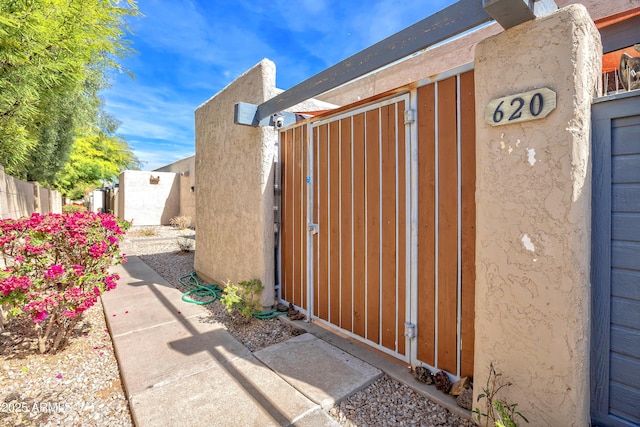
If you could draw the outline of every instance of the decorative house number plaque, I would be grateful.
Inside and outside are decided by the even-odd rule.
[[[497,126],[532,120],[544,118],[552,111],[556,108],[556,94],[553,90],[546,88],[542,88],[523,93],[495,99],[489,102],[485,111],[485,119],[491,126]]]

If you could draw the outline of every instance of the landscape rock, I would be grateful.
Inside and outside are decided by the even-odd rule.
[[[452,387],[451,386],[450,394],[454,396],[457,396],[461,394],[463,389],[471,387],[471,383],[468,377],[465,377],[454,383]]]
[[[434,384],[434,380],[433,375],[429,369],[425,367],[421,366],[417,366],[414,370],[414,375],[415,379],[429,385]]]
[[[445,393],[449,393],[451,389],[452,385],[450,380],[447,374],[443,371],[439,371],[439,372],[435,374],[434,381],[437,389]]]
[[[457,405],[467,410],[471,411],[473,402],[473,388],[463,388],[459,396],[457,396],[456,401]]]

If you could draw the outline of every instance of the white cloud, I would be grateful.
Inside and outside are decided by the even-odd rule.
[[[167,91],[161,87],[155,88],[128,84],[115,87],[108,90],[104,94],[108,111],[122,122],[119,133],[140,138],[146,138],[174,140],[193,143],[193,118],[195,103],[179,98],[176,93]]]

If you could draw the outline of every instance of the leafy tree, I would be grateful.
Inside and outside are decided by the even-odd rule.
[[[130,52],[126,39],[126,18],[139,15],[135,0],[0,0],[0,161],[8,173],[24,179],[37,180],[47,184],[54,184],[58,173],[69,158],[76,137],[86,137],[100,133],[91,129],[99,128],[101,105],[98,94],[108,83],[109,71],[119,70],[118,59]],[[128,150],[126,143],[118,138],[117,144]],[[102,138],[116,138],[105,133]]]
[[[102,129],[94,128],[84,129],[81,136],[77,137],[74,144],[68,161],[58,176],[57,185],[64,194],[73,200],[78,200],[90,190],[100,186],[102,181],[116,181],[121,170],[130,169],[138,169],[140,165],[139,161],[122,138],[113,133],[117,128],[117,124],[111,117],[106,117],[107,127]]]

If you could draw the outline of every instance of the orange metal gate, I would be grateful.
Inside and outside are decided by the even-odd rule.
[[[280,208],[281,212],[280,253],[280,298],[307,311],[307,250],[306,235],[307,221],[306,217],[308,186],[306,179],[308,167],[307,162],[307,125],[301,125],[287,130],[280,133],[280,144],[281,196]]]
[[[406,308],[408,223],[407,218],[407,169],[408,157],[404,119],[404,112],[408,105],[408,95],[335,116],[312,124],[314,187],[313,222],[318,224],[319,232],[314,237],[314,274],[313,313],[320,319],[338,327],[398,356],[405,357],[404,325]]]
[[[475,242],[475,122],[473,87],[473,70],[436,81],[422,81],[408,93],[301,124],[282,131],[280,135],[282,182],[282,228],[280,244],[280,297],[310,313],[315,321],[326,323],[381,350],[414,364],[425,364],[458,375],[473,375],[473,326]],[[309,233],[309,225],[316,224],[317,234]]]
[[[473,376],[475,262],[475,108],[473,71],[469,71],[417,88],[418,191],[417,306],[416,314],[417,336],[417,359],[429,365],[463,376]]]

